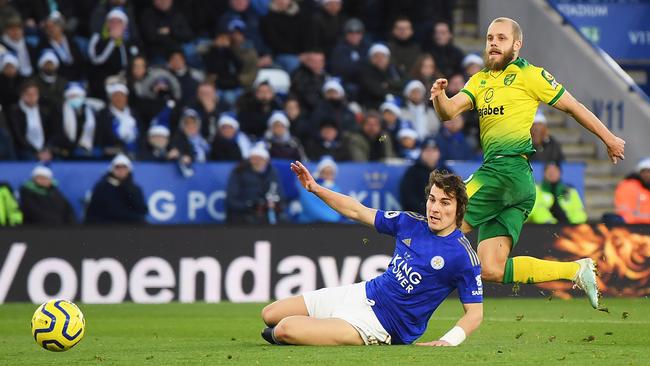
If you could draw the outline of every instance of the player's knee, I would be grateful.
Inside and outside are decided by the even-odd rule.
[[[503,281],[504,271],[503,266],[499,266],[494,264],[482,263],[481,266],[481,276],[483,280],[490,282],[496,282],[500,283]]]
[[[284,319],[277,324],[274,328],[273,332],[275,339],[283,343],[290,344],[293,336],[294,328],[288,320]]]
[[[267,326],[271,326],[275,325],[278,321],[276,318],[275,313],[275,308],[274,303],[267,305],[262,309],[261,316],[264,322]]]

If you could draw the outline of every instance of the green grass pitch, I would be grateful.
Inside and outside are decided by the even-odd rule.
[[[565,300],[539,298],[527,299],[513,297],[500,299],[488,298],[485,303],[485,317],[482,327],[463,344],[455,348],[435,348],[410,346],[370,347],[313,347],[269,346],[258,335],[263,326],[259,315],[263,304],[187,304],[145,305],[131,304],[109,305],[80,305],[87,320],[86,336],[74,349],[63,353],[48,352],[35,344],[30,331],[30,320],[36,304],[0,304],[0,365],[287,365],[468,365],[472,364],[537,365],[650,365],[650,299],[605,299],[610,313],[592,310],[585,299]],[[448,330],[463,311],[456,299],[449,299],[434,314],[422,340],[433,340]]]

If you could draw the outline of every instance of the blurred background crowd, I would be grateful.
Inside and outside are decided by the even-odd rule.
[[[21,222],[71,222],[70,208],[61,194],[47,193],[55,188],[48,162],[62,160],[111,160],[109,172],[96,184],[85,215],[86,222],[143,221],[147,211],[141,191],[131,178],[132,161],[174,162],[183,176],[191,177],[194,164],[209,161],[237,161],[228,183],[227,206],[229,221],[253,223],[283,221],[282,189],[269,160],[282,159],[319,162],[317,175],[335,187],[336,162],[411,161],[399,191],[404,209],[420,211],[424,183],[430,169],[446,167],[446,160],[481,160],[478,116],[473,110],[448,121],[439,121],[429,101],[428,90],[437,77],[449,79],[448,96],[459,92],[469,77],[484,68],[481,55],[465,52],[454,44],[453,12],[456,1],[432,0],[221,0],[0,0],[0,159],[35,161],[32,177],[20,190]],[[538,151],[534,157],[558,168],[564,159],[560,145],[549,135],[544,114],[539,112],[532,130],[533,142]],[[309,207],[319,205],[305,197],[299,222],[338,221],[340,216],[309,218]],[[551,191],[552,210],[560,210],[557,188],[539,187]],[[4,209],[0,221],[4,223],[12,217],[11,209]],[[563,215],[560,220],[572,223],[573,216]],[[57,220],[46,218],[55,207]]]

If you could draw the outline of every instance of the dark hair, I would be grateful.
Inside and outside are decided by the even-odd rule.
[[[22,83],[20,87],[20,95],[24,94],[27,89],[34,87],[40,90],[38,83],[34,80],[32,79],[28,79]]]
[[[469,199],[467,195],[465,184],[460,176],[449,172],[445,170],[436,170],[432,171],[429,177],[428,183],[425,189],[425,199],[428,199],[431,189],[434,185],[444,191],[444,193],[451,197],[456,199],[457,203],[456,216],[456,227],[461,227],[462,223]]]

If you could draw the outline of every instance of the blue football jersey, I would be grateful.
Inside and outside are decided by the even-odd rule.
[[[381,324],[391,336],[393,344],[411,344],[425,332],[429,319],[435,310],[453,290],[457,289],[462,303],[481,303],[483,292],[479,259],[469,242],[459,229],[444,237],[438,236],[429,229],[426,218],[416,213],[379,210],[376,215],[374,225],[378,232],[396,237],[395,251],[386,272],[366,283],[367,296],[374,312]]]

